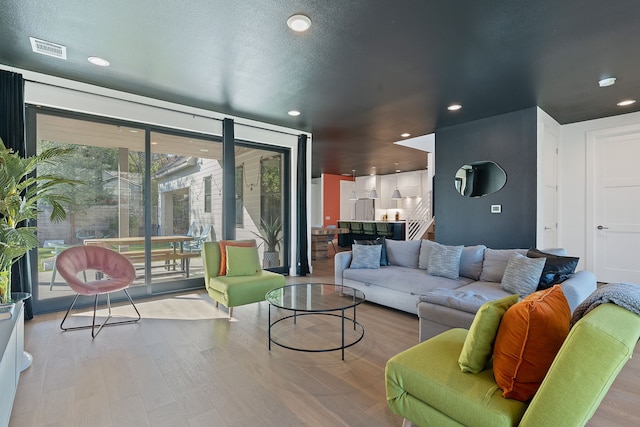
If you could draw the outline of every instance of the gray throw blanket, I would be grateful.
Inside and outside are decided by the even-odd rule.
[[[601,304],[608,303],[612,303],[640,315],[640,285],[629,283],[612,283],[600,286],[579,305],[574,311],[571,322],[571,328],[579,320],[596,307]]]

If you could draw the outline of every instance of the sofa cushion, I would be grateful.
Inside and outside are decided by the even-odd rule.
[[[250,276],[254,275],[261,270],[257,246],[247,247],[240,247],[227,245],[226,248],[227,272],[227,276]]]
[[[463,246],[449,246],[436,243],[430,250],[427,272],[430,275],[445,277],[451,279],[457,279],[459,275],[460,260],[463,248]]]
[[[418,268],[418,261],[421,243],[419,240],[411,241],[385,240],[388,260],[390,265],[395,265],[412,268]]]
[[[537,249],[533,248],[527,252],[527,256],[533,258],[546,258],[546,262],[539,281],[537,290],[541,290],[546,289],[556,284],[561,283],[570,277],[574,273],[580,258],[555,255],[548,252],[543,252]]]
[[[525,255],[528,250],[522,249],[509,249],[499,250],[487,248],[484,251],[483,267],[479,280],[484,281],[495,282],[500,283],[504,274],[508,261],[511,255],[516,252]]]
[[[557,353],[568,334],[571,315],[568,303],[560,286],[556,284],[554,287],[534,293],[507,310],[501,322],[495,342],[493,368],[496,382],[503,391],[503,397],[523,401],[530,399],[538,389]]]
[[[226,269],[227,265],[226,256],[226,246],[232,246],[247,247],[256,246],[256,240],[219,240],[220,254],[220,264],[219,269],[218,276],[222,276],[226,275]]]
[[[472,282],[472,279],[465,278],[461,278],[454,280],[437,276],[430,276],[420,269],[394,266],[382,266],[378,270],[370,269],[354,269],[348,268],[343,271],[343,278],[349,280],[363,283],[367,286],[379,286],[388,289],[416,295],[416,303],[418,299],[418,296],[438,288],[447,288],[454,289]]]
[[[504,427],[517,425],[527,407],[526,403],[503,398],[494,380],[492,370],[486,370],[476,374],[463,373],[457,363],[467,332],[463,329],[451,329],[398,354],[387,362],[385,370],[387,400],[390,407],[395,413],[402,413],[418,425],[455,425]],[[424,412],[426,406],[434,409],[433,414]],[[437,418],[437,414],[443,414],[444,417]]]
[[[370,245],[352,244],[352,260],[349,268],[358,269],[380,269],[380,264],[382,245],[379,244],[375,245]]]
[[[422,239],[421,243],[419,255],[419,263],[418,268],[425,270],[427,270],[430,253],[431,249],[437,243],[433,241],[429,240]]]
[[[466,338],[458,360],[462,372],[477,373],[483,370],[492,356],[494,343],[501,320],[507,309],[519,301],[519,295],[511,295],[504,298],[487,302],[480,307],[473,321]]]
[[[481,245],[477,245],[475,246],[468,246],[463,249],[460,260],[459,275],[476,280],[480,278],[483,266],[484,252],[487,246]]]
[[[501,288],[509,292],[516,293],[523,297],[527,296],[536,290],[545,262],[545,258],[529,258],[518,253],[513,253],[507,264],[501,283]]]
[[[385,237],[381,236],[373,240],[354,240],[353,244],[364,245],[381,245],[380,266],[385,266],[389,265],[387,257],[385,241]]]

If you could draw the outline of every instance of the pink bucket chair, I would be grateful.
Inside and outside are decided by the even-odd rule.
[[[59,254],[56,260],[56,265],[58,272],[66,281],[76,294],[59,327],[64,331],[70,330],[91,328],[93,339],[101,331],[102,327],[135,322],[139,321],[141,317],[127,289],[133,282],[136,276],[135,268],[129,260],[119,253],[103,247],[85,246],[77,246],[66,249]],[[95,295],[92,325],[65,328],[64,323],[77,300],[79,295]],[[137,314],[137,319],[108,323],[111,316],[110,292],[123,290]],[[106,294],[108,311],[108,316],[96,331],[96,314],[99,294]],[[105,279],[86,282],[79,279],[78,274],[87,270],[94,270],[98,272],[96,277],[105,275]]]

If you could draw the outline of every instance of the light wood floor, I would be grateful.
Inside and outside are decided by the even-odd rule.
[[[106,328],[92,341],[89,330],[62,332],[58,329],[62,313],[38,316],[25,324],[25,349],[33,354],[34,364],[21,375],[9,427],[54,426],[172,426],[401,426],[402,420],[387,409],[384,386],[384,364],[392,356],[418,342],[418,320],[414,316],[366,303],[358,308],[358,319],[365,327],[364,340],[345,351],[345,361],[340,361],[340,352],[322,353],[300,353],[273,346],[270,353],[267,347],[267,324],[268,306],[265,302],[235,308],[233,320],[228,322],[226,308],[217,309],[204,291],[159,297],[136,303],[143,316],[141,323]],[[640,426],[637,407],[640,395],[640,358],[636,347],[636,357],[626,365],[592,420],[590,426]],[[304,334],[297,338],[298,344],[313,345],[335,337],[326,333],[336,327],[331,320],[303,321]],[[305,278],[290,277],[288,283],[333,282],[333,263],[329,261],[314,261],[315,273]],[[76,312],[75,321],[90,321],[90,310]],[[115,313],[128,316],[132,309],[123,304]]]

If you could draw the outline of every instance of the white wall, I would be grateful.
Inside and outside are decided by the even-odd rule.
[[[559,148],[559,213],[559,245],[567,249],[569,254],[580,257],[579,269],[584,269],[586,265],[587,250],[586,245],[586,217],[587,213],[586,198],[586,154],[587,132],[620,127],[640,123],[640,112],[566,125],[562,126]]]

